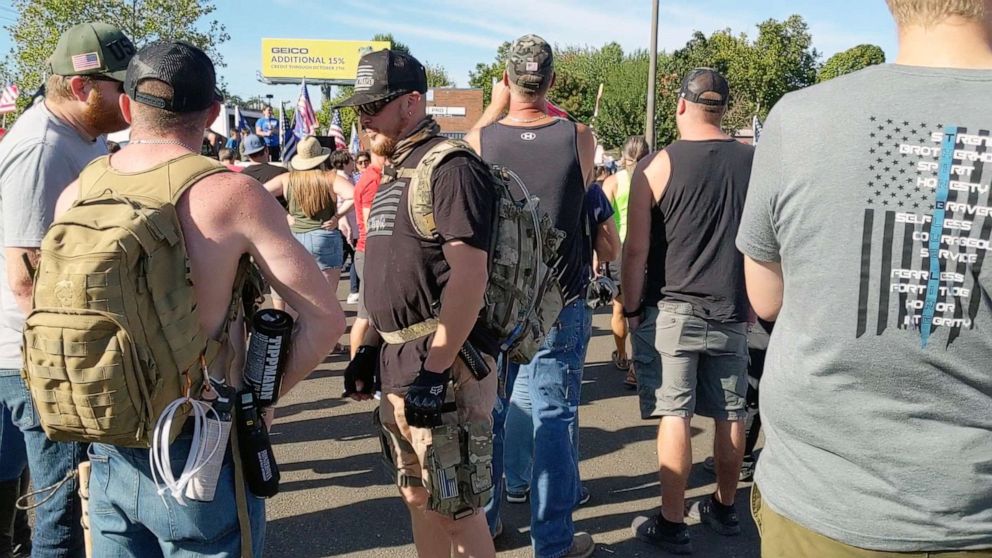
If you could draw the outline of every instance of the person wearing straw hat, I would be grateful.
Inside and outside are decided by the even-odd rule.
[[[353,185],[334,171],[328,163],[332,150],[322,146],[315,136],[306,136],[298,145],[296,154],[289,163],[290,172],[276,177],[265,184],[267,190],[275,196],[284,196],[287,201],[291,229],[295,237],[313,255],[329,285],[329,296],[335,297],[343,263],[343,252],[344,234],[350,233],[346,219],[341,219],[353,206]]]

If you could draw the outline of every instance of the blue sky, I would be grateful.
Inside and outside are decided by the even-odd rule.
[[[267,86],[256,81],[255,74],[260,68],[260,38],[273,37],[362,40],[380,32],[389,32],[408,45],[419,60],[443,65],[458,86],[467,86],[468,74],[478,61],[491,62],[500,43],[527,33],[537,33],[554,44],[600,46],[614,40],[626,50],[649,47],[651,4],[649,0],[406,0],[215,0],[215,17],[225,23],[232,39],[220,47],[228,66],[220,70],[233,92],[243,97],[271,93],[279,100],[295,100],[298,86]],[[754,37],[756,23],[770,18],[783,19],[796,12],[804,17],[810,26],[816,48],[827,56],[864,42],[880,45],[891,60],[896,54],[895,30],[883,0],[661,0],[659,44],[664,51],[682,47],[695,29],[706,33],[725,28]],[[0,0],[0,25],[8,25],[12,17],[9,0]],[[0,53],[6,54],[12,44],[8,31],[0,32]],[[320,94],[312,88],[311,97],[316,101]]]

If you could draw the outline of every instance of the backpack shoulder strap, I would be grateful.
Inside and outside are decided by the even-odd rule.
[[[425,239],[432,239],[436,233],[436,224],[433,211],[433,202],[432,179],[434,170],[447,158],[457,153],[464,153],[476,160],[481,161],[478,155],[466,141],[447,139],[439,142],[428,150],[415,169],[399,169],[398,178],[409,178],[408,207],[411,222],[417,234]]]
[[[174,206],[186,190],[205,177],[215,174],[231,171],[218,161],[198,154],[191,154],[172,161],[169,168],[169,182],[170,194],[169,199]]]

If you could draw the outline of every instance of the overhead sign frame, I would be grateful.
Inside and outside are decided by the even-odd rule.
[[[391,48],[391,43],[387,41],[355,41],[285,38],[262,38],[261,43],[261,69],[257,75],[261,82],[271,84],[299,84],[304,78],[309,84],[354,85],[358,61],[364,53]]]

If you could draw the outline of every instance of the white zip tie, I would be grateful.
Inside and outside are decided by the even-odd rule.
[[[209,414],[213,413],[215,419],[220,422],[220,417],[209,403],[184,397],[171,402],[163,412],[155,426],[150,450],[151,472],[160,497],[164,499],[164,495],[167,491],[180,505],[185,506],[184,491],[191,480],[214,456],[220,445],[219,438],[208,452],[206,431]],[[183,471],[178,478],[174,476],[171,465],[169,440],[173,419],[178,408],[188,401],[192,406],[192,416],[194,420],[193,436]]]

